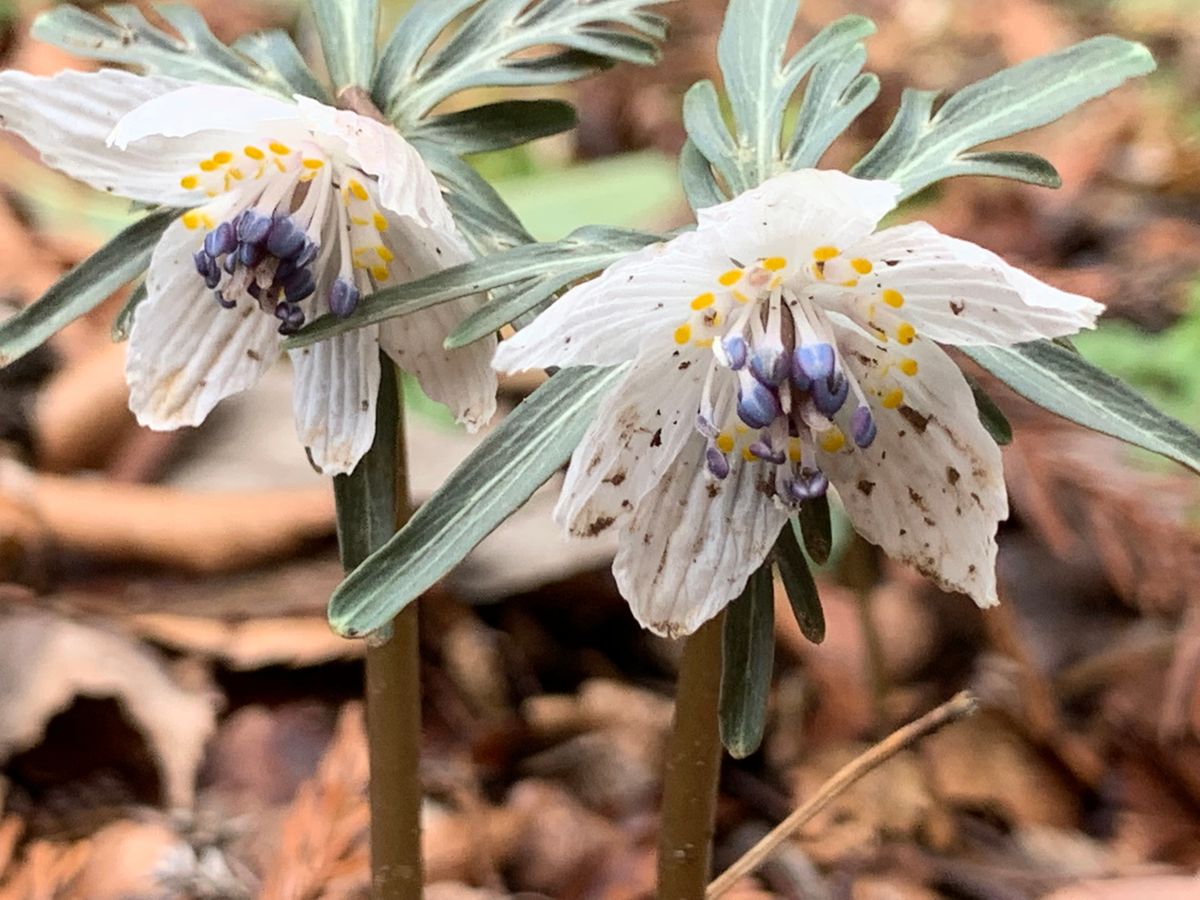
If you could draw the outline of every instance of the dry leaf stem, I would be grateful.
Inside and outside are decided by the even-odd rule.
[[[722,639],[724,615],[723,611],[686,639],[678,680],[672,728],[667,745],[658,864],[658,900],[701,900],[710,872],[711,852],[721,759],[718,712],[722,666]]]
[[[843,767],[821,786],[809,801],[795,811],[710,884],[703,896],[708,900],[714,900],[728,891],[738,880],[752,872],[773,853],[775,849],[834,799],[875,768],[924,737],[974,712],[978,705],[975,697],[965,690],[915,721],[897,730]]]

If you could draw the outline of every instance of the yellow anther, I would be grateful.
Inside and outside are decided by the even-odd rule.
[[[743,272],[741,269],[732,269],[719,276],[718,280],[721,285],[727,287],[737,283],[742,278]]]
[[[798,463],[802,460],[802,442],[797,438],[789,438],[788,451],[789,462]]]
[[[216,162],[212,159],[208,159],[200,162],[199,167],[203,172],[211,172],[216,170],[218,166]]]
[[[881,401],[881,405],[887,409],[896,409],[904,402],[904,393],[901,389],[897,388],[884,395]]]
[[[313,158],[307,158],[302,161],[302,164],[305,168],[316,171],[324,166],[324,160]]]
[[[841,287],[849,288],[853,288],[857,286],[859,282],[858,279],[849,279],[840,283]]]
[[[780,257],[765,258],[762,262],[762,267],[768,271],[777,272],[787,267],[787,259]]]
[[[871,262],[863,258],[856,258],[851,260],[851,266],[861,275],[870,274],[873,270],[873,266]]]
[[[242,180],[244,177],[242,170],[236,167],[232,167],[228,170],[227,175],[235,180]]]
[[[735,425],[735,432],[739,435],[746,435],[749,431],[748,425],[740,424]]]
[[[721,432],[716,439],[716,446],[724,453],[730,453],[734,449],[736,442],[733,436],[726,432]]]
[[[747,462],[755,462],[757,459],[751,451],[748,446],[742,449],[742,455],[743,459]]]
[[[374,215],[373,220],[374,226],[378,231],[383,232],[387,230],[388,224],[386,217],[381,213],[377,211]]]
[[[211,216],[206,213],[201,213],[201,221],[204,227],[211,230],[216,226]]]
[[[197,188],[199,184],[199,180],[197,176],[193,175],[186,175],[180,181],[181,187],[187,190],[191,190]]]
[[[359,216],[351,216],[351,222],[356,225],[363,226],[371,225],[371,221],[369,219]]]
[[[883,302],[892,307],[897,309],[903,306],[904,302],[904,297],[900,292],[890,288],[883,290],[882,297]]]
[[[369,194],[363,185],[355,179],[351,179],[348,183],[348,187],[352,195],[359,201],[365,201],[369,199]]]
[[[719,327],[722,323],[723,320],[721,314],[717,311],[713,310],[703,316],[703,323],[706,327],[713,328]]]
[[[676,343],[681,345],[686,344],[691,340],[691,329],[689,324],[685,324],[678,327],[674,333],[674,339]]]
[[[259,147],[252,145],[248,145],[243,148],[243,152],[245,156],[253,160],[260,161],[265,158],[265,153]]]
[[[820,445],[823,450],[828,453],[834,453],[843,448],[847,442],[844,434],[840,428],[834,426],[822,434],[819,440]]]
[[[912,343],[916,335],[916,330],[909,322],[903,322],[897,327],[896,336],[897,340],[903,345],[907,345]]]
[[[749,297],[741,291],[733,291],[732,294],[733,297],[738,303],[743,304],[749,302]]]
[[[289,155],[291,152],[290,148],[286,145],[277,141],[273,141],[269,143],[268,147],[271,152],[278,155]]]
[[[706,308],[710,306],[715,302],[715,298],[714,294],[710,292],[706,292],[697,296],[691,303],[691,308],[698,311]]]
[[[231,162],[233,158],[233,154],[228,151],[218,151],[212,158],[213,162],[219,165],[225,165]]]
[[[915,376],[919,370],[918,362],[912,358],[905,358],[898,365],[899,369],[907,376]]]
[[[379,245],[374,248],[379,258],[385,262],[390,262],[395,259],[395,255],[385,245]]]
[[[372,276],[378,281],[386,280],[390,274],[387,266],[382,265],[378,266],[372,267],[371,272]]]
[[[826,262],[835,258],[839,255],[840,251],[836,247],[830,246],[823,246],[816,248],[813,252],[813,258],[819,262]]]
[[[200,226],[201,222],[201,216],[196,210],[191,210],[184,213],[182,217],[182,221],[186,228],[194,230]]]
[[[701,348],[708,349],[712,347],[715,339],[709,338],[699,339],[695,341],[695,346]]]

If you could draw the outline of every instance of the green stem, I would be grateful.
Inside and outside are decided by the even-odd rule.
[[[721,757],[718,717],[722,668],[722,639],[724,615],[723,611],[689,637],[685,643],[678,681],[674,717],[667,747],[658,861],[658,900],[702,900],[709,877]]]

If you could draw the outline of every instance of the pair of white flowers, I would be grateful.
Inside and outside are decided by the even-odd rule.
[[[961,372],[938,344],[1007,344],[1069,334],[1093,325],[1102,306],[1044,284],[975,245],[943,236],[924,223],[875,230],[897,201],[895,185],[808,169],[778,176],[729,202],[699,212],[699,229],[638,252],[566,294],[530,326],[497,348],[492,339],[447,352],[442,339],[483,297],[454,301],[293,351],[296,431],[318,466],[327,473],[349,472],[372,444],[380,347],[471,429],[485,424],[495,411],[495,368],[504,371],[571,365],[629,366],[572,458],[556,516],[576,536],[620,529],[614,575],[640,623],[663,635],[688,634],[737,596],[798,507],[833,488],[858,531],[892,555],[984,606],[995,604],[996,529],[1008,512],[999,449],[978,421],[973,396]],[[299,97],[292,104],[236,88],[196,85],[105,70],[37,78],[14,72],[0,74],[0,124],[27,139],[49,164],[97,188],[136,200],[188,208],[165,233],[149,264],[146,299],[136,310],[127,360],[131,407],[142,424],[161,429],[198,424],[221,398],[249,387],[277,360],[283,336],[320,314],[348,315],[364,295],[470,259],[433,177],[411,145],[377,121]]]

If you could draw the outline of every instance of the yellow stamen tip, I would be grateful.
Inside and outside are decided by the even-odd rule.
[[[906,322],[902,322],[898,327],[896,333],[896,337],[899,342],[904,345],[911,344],[915,338],[916,332],[914,326]]]
[[[727,287],[737,283],[742,278],[743,272],[741,269],[732,269],[719,276],[718,280],[721,285]]]
[[[843,448],[847,442],[844,433],[836,425],[829,430],[822,434],[819,440],[820,445],[823,450],[828,453],[834,453]]]
[[[813,256],[816,261],[821,262],[826,262],[835,258],[839,255],[840,251],[836,247],[830,246],[822,246],[817,248],[813,252]]]
[[[724,453],[731,453],[735,446],[735,441],[734,437],[726,432],[722,432],[717,436],[716,444],[719,450]]]
[[[743,459],[747,462],[755,462],[757,458],[754,455],[751,451],[749,447],[742,448],[742,455]]]
[[[691,303],[691,308],[698,311],[706,308],[710,306],[715,302],[715,298],[714,294],[710,292],[706,292],[696,297]]]
[[[375,212],[373,219],[375,228],[379,231],[382,232],[386,231],[388,227],[388,223],[386,218],[381,212]]]
[[[186,175],[180,181],[181,187],[187,190],[191,190],[197,188],[199,184],[199,180],[197,176],[193,175]]]
[[[787,267],[787,259],[780,257],[765,258],[762,262],[762,267],[768,271],[777,272]]]
[[[871,273],[873,270],[873,266],[871,262],[862,258],[856,258],[851,260],[851,266],[861,275],[865,275]]]
[[[690,325],[684,324],[676,329],[674,333],[674,339],[676,343],[681,345],[689,342],[691,335],[691,330]]]
[[[324,161],[320,159],[310,158],[303,159],[302,165],[306,168],[312,170],[317,170],[324,166]]]
[[[903,306],[904,302],[904,297],[900,292],[893,289],[885,289],[882,294],[882,298],[883,302],[892,307],[897,309]]]
[[[887,409],[896,409],[903,403],[904,397],[904,392],[897,388],[885,394],[881,401],[881,405]]]
[[[278,141],[273,141],[269,143],[268,147],[272,153],[279,155],[287,155],[291,153],[290,147]]]
[[[188,211],[182,215],[182,221],[186,228],[194,230],[200,226],[201,222],[200,214],[194,211]]]
[[[378,256],[385,262],[390,262],[395,259],[395,255],[384,245],[380,245],[375,248],[375,250]]]
[[[695,341],[695,346],[706,349],[711,348],[714,342],[714,339],[710,337],[710,338],[699,339]]]
[[[245,156],[253,160],[259,161],[265,158],[265,154],[259,147],[252,145],[248,145],[243,148],[243,152]]]
[[[390,274],[388,268],[385,266],[376,266],[371,269],[372,276],[378,281],[386,280]]]
[[[731,294],[738,303],[743,304],[749,302],[749,297],[741,291],[735,291]]]
[[[791,462],[798,463],[802,461],[802,442],[797,438],[790,438],[788,448],[788,457]]]
[[[228,151],[220,151],[213,155],[213,162],[219,165],[225,165],[231,162],[233,158],[233,154]]]
[[[208,159],[200,162],[199,167],[203,172],[210,172],[215,171],[218,166],[214,160]]]
[[[353,179],[348,182],[349,189],[353,196],[360,201],[365,201],[369,199],[369,195],[366,189],[359,181]]]
[[[919,367],[917,361],[911,358],[906,358],[899,363],[900,370],[907,376],[914,376],[917,374]]]

